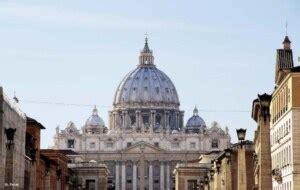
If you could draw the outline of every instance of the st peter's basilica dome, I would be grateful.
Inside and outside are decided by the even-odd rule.
[[[163,72],[157,68],[154,64],[154,58],[152,54],[152,50],[149,49],[148,43],[146,38],[145,46],[141,52],[140,58],[140,62],[137,68],[127,74],[123,79],[119,85],[115,94],[113,105],[116,107],[130,107],[130,108],[143,106],[146,107],[155,107],[160,106],[178,108],[180,104],[177,92],[175,87],[173,83],[169,77]]]

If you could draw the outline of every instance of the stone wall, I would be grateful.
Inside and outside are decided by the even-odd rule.
[[[4,188],[5,183],[11,183],[15,185],[14,189],[23,189],[24,181],[25,159],[25,141],[26,125],[26,121],[25,114],[19,109],[17,105],[6,96],[3,92],[3,88],[0,86],[0,189]],[[6,141],[5,128],[15,128],[16,130],[14,137],[14,145],[12,149],[11,148],[12,154],[11,153],[12,161],[6,160],[8,150],[6,147]],[[5,182],[5,175],[9,175],[7,174],[12,174],[12,182]],[[7,165],[6,163],[11,163]],[[10,172],[5,172],[5,170]]]

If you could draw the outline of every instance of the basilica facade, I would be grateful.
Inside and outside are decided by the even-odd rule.
[[[109,113],[109,123],[106,125],[98,114],[96,106],[92,111],[92,114],[86,121],[83,127],[79,128],[71,121],[64,129],[56,128],[56,133],[54,139],[54,148],[59,149],[70,149],[75,151],[81,155],[82,160],[70,160],[70,162],[94,162],[106,164],[109,170],[108,184],[111,189],[124,190],[142,190],[146,189],[151,190],[169,190],[175,188],[175,177],[173,172],[176,165],[197,159],[200,155],[214,151],[220,151],[230,146],[230,138],[227,127],[223,129],[215,121],[208,127],[203,119],[199,116],[196,106],[191,117],[184,124],[184,113],[180,108],[179,96],[173,83],[167,75],[156,67],[152,50],[149,48],[147,38],[146,38],[144,47],[140,53],[138,66],[124,77],[117,88],[113,102],[113,108]],[[96,185],[98,179],[94,176],[87,176],[81,181],[89,181],[94,180]]]

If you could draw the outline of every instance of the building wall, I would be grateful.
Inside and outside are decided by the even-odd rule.
[[[291,73],[287,75],[287,76],[273,93],[271,108],[273,113],[271,125],[271,131],[270,135],[271,143],[272,168],[274,172],[278,171],[279,176],[281,176],[280,180],[276,180],[273,177],[273,189],[284,188],[288,190],[293,189],[300,189],[300,180],[299,176],[300,168],[300,150],[299,152],[300,144],[299,137],[300,133],[299,129],[300,119],[300,90],[299,85],[300,81],[300,77],[299,73]]]
[[[8,98],[3,92],[2,86],[0,88],[0,155],[0,188],[4,188],[5,178],[6,156],[7,155],[6,142],[6,136],[4,132],[4,128],[16,128],[14,139],[13,157],[12,164],[12,169],[13,184],[17,185],[16,189],[23,189],[24,182],[25,160],[25,143],[26,123],[26,119],[24,114],[13,101]],[[8,170],[11,170],[9,167]]]

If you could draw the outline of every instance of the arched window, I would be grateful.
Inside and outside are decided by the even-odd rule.
[[[153,172],[154,176],[160,176],[160,166],[157,164],[155,164],[153,168]]]
[[[134,125],[136,122],[136,117],[132,115],[131,117],[130,115],[131,125]]]
[[[149,124],[149,116],[148,115],[144,115],[143,118],[143,124]]]
[[[160,124],[161,122],[161,116],[160,115],[156,115],[156,119],[154,120],[156,120],[156,124]]]
[[[211,143],[211,147],[214,148],[218,148],[218,139],[213,139]]]
[[[126,167],[126,177],[131,177],[133,173],[132,165],[130,164],[129,163]]]

